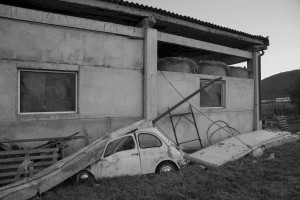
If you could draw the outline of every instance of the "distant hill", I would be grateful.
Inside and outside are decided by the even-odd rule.
[[[264,79],[263,78],[261,87],[262,95],[262,100],[280,98],[289,96],[286,93],[286,89],[289,88],[290,85],[295,83],[298,74],[300,74],[300,70],[292,70],[294,71],[290,71],[277,74]]]

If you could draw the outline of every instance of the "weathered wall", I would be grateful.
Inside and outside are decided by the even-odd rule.
[[[1,138],[21,139],[66,136],[78,131],[86,130],[91,141],[107,132],[121,127],[142,117],[143,111],[142,105],[143,91],[142,71],[143,65],[143,40],[99,32],[23,21],[0,18],[0,134]],[[18,68],[73,71],[78,73],[77,102],[78,112],[70,114],[18,114]],[[84,145],[87,141],[75,141],[69,151],[74,150],[74,145],[78,149]]]
[[[200,94],[192,98],[189,102],[209,118],[214,121],[220,120],[224,121],[237,130],[242,133],[253,131],[253,105],[254,97],[253,80],[247,79],[227,77],[223,77],[225,85],[225,108],[200,108]],[[182,98],[171,86],[166,80],[163,73],[167,78],[181,94],[185,97],[200,88],[200,79],[211,79],[218,78],[215,76],[196,74],[192,74],[173,72],[158,72],[158,115],[167,110],[167,108],[172,106],[179,102]],[[182,117],[176,129],[179,142],[195,139],[197,139],[196,131],[193,124],[192,124]],[[207,137],[207,131],[212,122],[201,114],[195,109],[194,110],[197,124],[202,142],[204,146],[208,146]],[[158,122],[159,127],[172,138],[175,140],[170,121],[168,115]],[[171,113],[176,114],[189,112],[189,105],[185,103]],[[219,131],[219,134],[215,134],[212,140],[215,141],[228,136],[228,134],[224,131]],[[188,143],[184,145],[188,146],[199,146],[199,141]],[[218,128],[215,124],[208,133],[211,133]],[[175,118],[175,124],[179,118]],[[190,114],[188,118],[192,119]]]

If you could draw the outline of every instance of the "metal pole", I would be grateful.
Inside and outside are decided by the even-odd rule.
[[[170,111],[169,114],[169,115],[171,123],[175,138],[177,146],[179,146],[179,144],[176,133],[176,127],[174,126],[173,119]]]
[[[190,94],[189,96],[185,98],[181,101],[172,107],[170,108],[162,114],[154,119],[153,121],[153,125],[154,124],[159,120],[175,109],[181,105],[185,102],[192,98],[194,96],[202,91],[210,85],[217,81],[223,80],[222,79],[222,77],[220,77],[218,78],[213,80],[207,84],[203,87],[202,87],[194,92],[195,93]]]
[[[191,113],[193,118],[196,131],[200,144],[200,147],[203,148],[202,143],[198,129],[195,117],[191,104],[190,107]]]

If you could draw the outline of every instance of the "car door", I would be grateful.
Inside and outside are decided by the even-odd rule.
[[[158,136],[153,133],[137,133],[137,139],[139,144],[139,148],[141,161],[142,174],[155,173],[155,170],[157,166],[160,162],[164,160],[168,160],[168,147]]]
[[[101,171],[102,177],[110,177],[130,175],[136,175],[141,174],[141,170],[139,153],[134,135],[132,133],[127,135],[119,138],[112,141],[107,144],[106,149],[101,160]]]

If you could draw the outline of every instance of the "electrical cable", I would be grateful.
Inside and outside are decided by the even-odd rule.
[[[186,100],[190,105],[202,115],[210,121],[213,123],[211,124],[215,124],[224,130],[228,133],[231,134],[230,132],[223,128],[218,124],[203,113],[193,105],[187,100]],[[184,99],[186,98],[175,88],[175,87],[167,78],[165,74],[161,71],[160,71],[166,80],[177,93]],[[240,139],[233,135],[232,136],[234,137],[242,143],[247,147],[253,150],[253,148],[249,145]],[[240,132],[236,130],[239,134],[240,134]]]

